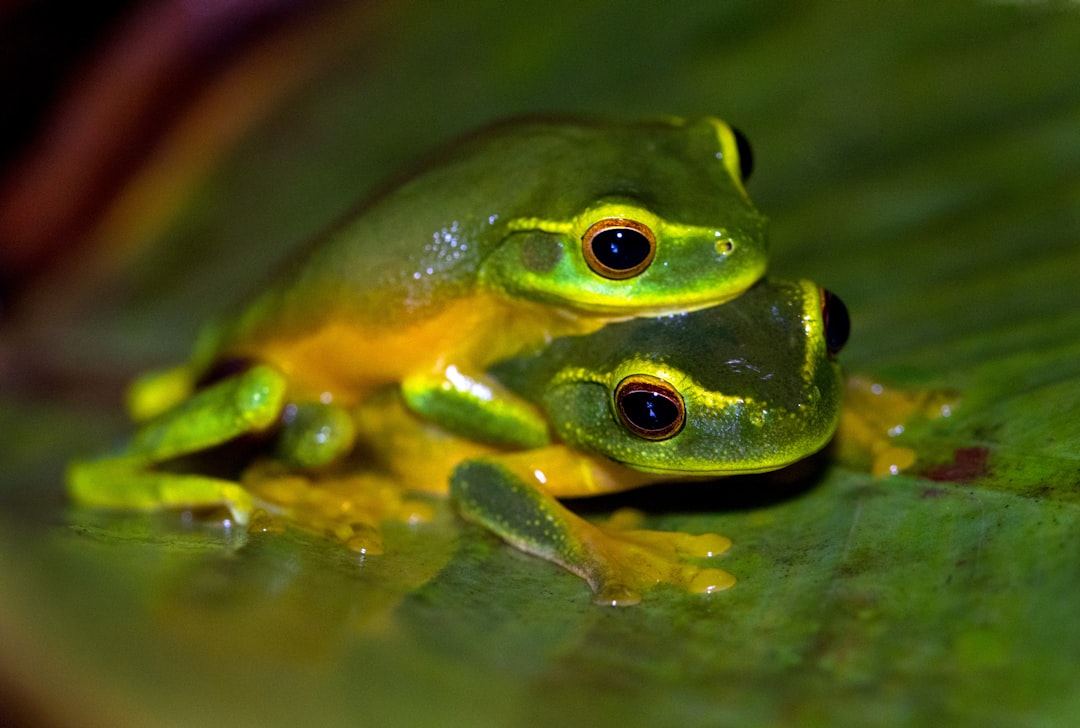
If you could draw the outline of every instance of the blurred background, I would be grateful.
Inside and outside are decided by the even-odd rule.
[[[1075,725],[1080,715],[1080,627],[1074,617],[1080,566],[1075,543],[1080,521],[1080,289],[1080,10],[1074,2],[922,2],[893,7],[857,2],[579,2],[261,0],[11,1],[0,3],[0,551],[0,725],[356,724],[455,725]],[[256,538],[168,515],[90,513],[68,507],[61,482],[68,459],[102,451],[129,431],[119,404],[124,386],[136,372],[183,359],[201,322],[240,300],[293,250],[427,151],[482,123],[535,111],[630,117],[659,113],[719,115],[748,134],[758,161],[749,194],[770,219],[774,274],[815,279],[845,299],[855,323],[843,366],[911,389],[959,391],[962,403],[947,421],[915,423],[899,440],[920,456],[908,474],[884,481],[827,459],[821,476],[791,492],[770,481],[737,479],[707,494],[682,489],[676,505],[640,497],[651,527],[725,533],[735,541],[722,566],[739,577],[736,588],[710,599],[660,593],[632,610],[597,610],[579,581],[456,522],[445,508],[433,526],[389,534],[392,554],[362,563],[302,533]]]
[[[93,305],[109,306],[122,282],[167,232],[214,168],[252,128],[336,60],[361,33],[367,4],[254,0],[250,2],[117,2],[73,10],[68,3],[17,1],[3,9],[1,73],[5,91],[0,184],[0,300],[7,330],[17,329],[29,317],[31,331],[44,322],[49,340],[79,335],[50,328]],[[17,351],[5,350],[6,373],[24,388],[43,384],[54,396],[63,385],[69,358],[53,359],[32,333]],[[199,251],[162,252],[165,257],[198,257]],[[257,255],[256,267],[276,254],[272,249]],[[202,299],[219,300],[212,290],[200,290]]]
[[[56,266],[61,258],[89,242],[123,189],[161,154],[161,148],[188,123],[199,124],[198,141],[186,151],[204,160],[223,150],[327,61],[329,53],[310,46],[286,62],[283,57],[259,71],[249,67],[245,81],[234,77],[272,46],[280,48],[334,11],[341,13],[340,2],[111,2],[76,8],[67,3],[26,0],[7,4],[2,18],[5,107],[0,163],[3,167],[3,296],[11,301],[38,275]],[[229,107],[196,122],[190,115],[233,73]]]

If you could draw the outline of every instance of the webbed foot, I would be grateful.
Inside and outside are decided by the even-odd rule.
[[[644,592],[661,585],[670,585],[690,592],[709,593],[731,587],[735,578],[720,569],[700,566],[693,562],[719,555],[730,546],[730,539],[713,534],[695,535],[681,533],[628,529],[621,518],[605,525],[595,525],[572,513],[536,484],[527,483],[493,458],[468,461],[456,468],[451,481],[451,495],[462,517],[486,527],[517,548],[554,562],[584,579],[592,589],[598,605],[627,606],[639,603]]]

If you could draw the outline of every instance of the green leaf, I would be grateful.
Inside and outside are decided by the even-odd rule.
[[[53,358],[119,379],[134,373],[133,361],[182,357],[199,322],[239,298],[270,264],[422,151],[453,134],[495,118],[540,110],[623,115],[715,113],[738,125],[754,142],[757,167],[749,192],[772,221],[773,272],[814,279],[840,295],[853,313],[853,336],[841,359],[847,368],[911,388],[954,388],[961,396],[951,417],[913,426],[895,440],[920,456],[911,473],[879,479],[824,458],[787,475],[646,490],[587,507],[600,512],[631,502],[649,512],[651,527],[724,533],[735,542],[720,564],[739,579],[730,591],[702,597],[657,590],[634,609],[599,609],[580,580],[455,520],[443,504],[433,525],[389,530],[386,555],[361,559],[320,538],[290,533],[246,534],[170,515],[106,514],[70,509],[62,495],[62,465],[125,432],[117,403],[87,408],[41,390],[3,393],[0,432],[0,674],[38,710],[74,723],[288,725],[873,725],[1071,726],[1080,721],[1080,626],[1075,607],[1080,580],[1080,151],[1080,8],[1068,2],[926,3],[897,7],[866,3],[546,3],[387,3],[351,27],[351,51],[226,158],[177,219],[114,274],[111,297],[89,300],[61,322],[41,310],[22,334]]]

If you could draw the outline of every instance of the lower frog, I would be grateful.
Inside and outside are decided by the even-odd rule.
[[[409,490],[448,492],[459,513],[522,550],[553,561],[586,580],[600,603],[626,606],[660,583],[702,593],[726,588],[735,581],[726,571],[698,565],[730,544],[722,536],[649,531],[587,521],[569,511],[556,499],[612,493],[656,482],[763,472],[781,468],[816,452],[830,440],[840,417],[843,380],[835,356],[848,337],[848,314],[839,299],[810,282],[766,279],[732,302],[693,312],[613,323],[590,334],[557,338],[538,352],[497,362],[488,372],[503,387],[535,405],[544,416],[552,444],[532,449],[507,447],[502,437],[483,438],[485,428],[505,427],[503,418],[473,423],[481,436],[466,438],[440,428],[406,408],[396,390],[381,391],[348,412],[331,403],[291,401],[280,373],[254,361],[140,427],[121,454],[73,465],[68,473],[71,492],[80,503],[119,508],[172,508],[227,507],[239,521],[267,511],[355,544],[377,531],[380,518],[415,518],[420,511]],[[258,435],[271,449],[269,455],[252,461],[235,480],[185,471],[177,459]]]

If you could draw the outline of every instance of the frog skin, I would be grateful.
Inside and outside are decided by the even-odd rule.
[[[717,569],[700,569],[683,561],[686,556],[714,556],[729,543],[717,536],[602,529],[577,517],[554,499],[610,493],[654,482],[768,472],[799,461],[826,445],[838,426],[843,396],[842,376],[835,357],[848,338],[849,318],[842,301],[812,283],[765,279],[732,303],[652,320],[626,321],[588,335],[559,339],[539,355],[500,363],[492,371],[506,386],[541,404],[559,443],[548,448],[466,461],[453,471],[451,493],[459,512],[521,549],[558,563],[588,581],[600,604],[633,604],[644,591],[664,581],[694,591],[711,591],[731,585],[735,579]]]
[[[132,390],[128,409],[142,422],[192,396],[199,385],[259,362],[276,370],[291,401],[334,402],[349,410],[382,385],[397,384],[411,410],[467,437],[518,446],[539,446],[548,443],[547,428],[537,409],[485,376],[487,365],[565,335],[587,333],[611,321],[706,307],[738,296],[764,274],[767,261],[764,220],[747,197],[743,183],[750,170],[750,150],[742,137],[718,119],[670,119],[620,123],[536,119],[504,123],[457,142],[417,173],[389,189],[318,241],[276,281],[233,317],[206,326],[187,365],[142,379]]]
[[[697,559],[722,553],[730,542],[721,536],[646,531],[589,522],[571,513],[556,499],[611,493],[665,480],[704,479],[778,469],[814,453],[830,439],[838,423],[842,394],[841,375],[834,356],[846,340],[849,319],[841,301],[812,283],[764,279],[732,302],[691,312],[617,322],[587,334],[560,337],[538,351],[501,360],[488,369],[493,380],[542,411],[552,441],[540,447],[514,447],[462,437],[412,412],[394,387],[381,389],[346,419],[339,419],[340,408],[318,404],[291,404],[276,394],[273,370],[261,364],[209,386],[173,410],[140,428],[123,456],[73,465],[68,477],[77,501],[102,506],[152,508],[226,506],[243,520],[256,506],[354,545],[386,518],[415,519],[419,509],[405,491],[423,489],[449,494],[459,513],[523,550],[557,563],[588,581],[599,604],[628,605],[659,583],[704,593],[731,586],[733,577],[719,569],[697,566]],[[250,465],[240,482],[191,473],[157,472],[152,467],[174,457],[210,448],[226,440],[206,441],[196,423],[211,414],[230,424],[231,437],[276,428],[274,457]],[[353,451],[342,457],[337,432],[346,428]]]

